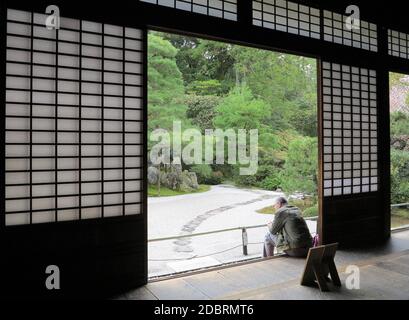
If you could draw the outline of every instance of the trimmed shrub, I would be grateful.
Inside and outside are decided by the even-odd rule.
[[[305,217],[313,217],[318,216],[319,213],[318,206],[317,204],[313,206],[306,209],[302,212],[302,216]]]
[[[281,181],[277,176],[274,175],[266,177],[264,180],[263,179],[259,185],[262,189],[271,190],[276,190],[280,187]]]
[[[199,185],[200,184],[215,185],[222,183],[223,177],[223,173],[219,171],[217,171],[213,172],[211,166],[207,164],[203,164],[199,165],[195,165],[190,168],[190,172],[195,172],[198,180]]]
[[[212,174],[212,170],[210,166],[211,165],[204,164],[200,164],[202,165],[195,165],[191,167],[189,171],[194,172],[196,173],[199,185],[200,184],[206,184],[206,180],[210,178]]]
[[[214,171],[211,176],[207,179],[207,184],[213,185],[217,185],[222,183],[223,181],[223,173],[219,171]]]

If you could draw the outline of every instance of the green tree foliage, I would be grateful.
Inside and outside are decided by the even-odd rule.
[[[234,88],[232,92],[215,108],[216,114],[214,121],[214,126],[223,129],[243,129],[248,130],[255,129],[259,129],[259,133],[268,129],[264,124],[263,120],[267,117],[268,118],[271,111],[268,105],[263,100],[254,98],[249,88],[243,86]]]
[[[225,99],[215,108],[214,127],[225,130],[232,129],[236,130],[243,129],[248,131],[256,129],[258,130],[258,141],[260,151],[272,150],[277,147],[276,137],[269,121],[271,112],[271,108],[264,100],[255,98],[249,88],[245,86],[235,87]]]
[[[404,135],[408,135],[409,137],[409,114],[404,113],[400,112],[394,112],[390,114],[391,120],[391,136],[394,137]]]
[[[402,112],[391,112],[390,117],[391,145],[391,199],[392,203],[405,203],[409,202],[409,114]],[[400,87],[409,86],[408,82],[402,80],[408,76],[402,74],[394,73],[390,73],[390,88],[397,86]],[[409,105],[409,94],[403,102]]]
[[[222,178],[235,181],[239,184],[273,190],[280,188],[287,192],[298,190],[316,194],[317,147],[316,82],[316,62],[312,59],[285,54],[183,36],[153,32],[149,37],[149,129],[160,127],[167,129],[173,120],[180,119],[185,126],[192,125],[204,130],[212,128],[229,129],[257,129],[259,133],[259,165],[257,173],[252,176],[239,176],[239,165],[197,165],[189,169],[197,173],[200,181],[213,181],[220,182]]]
[[[176,60],[177,50],[170,42],[155,34],[150,34],[148,45],[148,88],[150,93],[148,101],[150,105],[163,105],[173,100],[184,93],[184,89],[182,75],[176,64]]]
[[[316,60],[308,58],[201,39],[197,38],[150,31],[148,41],[148,126],[149,132],[156,128],[162,128],[172,131],[173,120],[181,120],[183,128],[196,127],[203,131],[210,128],[259,130],[259,165],[257,173],[252,176],[240,176],[238,172],[239,166],[225,165],[199,165],[189,168],[197,174],[201,183],[219,183],[224,179],[234,180],[239,184],[273,190],[280,188],[289,193],[299,190],[316,195],[317,187],[317,95]],[[391,115],[391,132],[392,148],[391,155],[392,203],[409,202],[409,114],[394,111]],[[392,73],[390,77],[390,86],[409,86],[402,79],[405,75]]]
[[[280,167],[276,167],[271,165],[267,165],[266,164],[259,166],[259,169],[256,175],[257,182],[257,186],[258,186],[263,189],[270,190],[277,190],[275,189],[281,188],[282,184],[281,171]]]
[[[409,152],[407,151],[392,149],[391,152],[391,191],[392,203],[404,203],[408,202],[409,198]]]
[[[219,80],[198,80],[190,83],[186,90],[188,94],[189,93],[199,95],[216,95],[218,96],[223,94],[224,89],[221,84]]]
[[[236,59],[235,69],[236,79],[236,83],[245,83],[251,90],[256,98],[260,98],[269,103],[271,109],[269,122],[272,128],[277,130],[292,129],[302,134],[313,136],[317,136],[316,97],[317,93],[316,82],[316,63],[313,59],[268,51],[235,46],[231,53]]]
[[[401,112],[393,112],[391,115],[391,140],[392,144],[391,155],[391,199],[392,203],[405,203],[409,201],[409,115]]]
[[[203,134],[205,129],[214,129],[213,120],[215,112],[215,107],[221,102],[221,97],[214,95],[197,95],[193,94],[191,95],[187,95],[184,101],[188,107],[186,113],[187,118],[191,119],[192,123],[200,128]]]
[[[231,54],[232,45],[219,42],[205,40],[196,38],[180,36],[176,35],[164,34],[163,37],[169,40],[178,51],[177,57],[177,64],[183,76],[184,81],[189,93],[193,93],[200,94],[202,84],[194,82],[211,81],[218,81],[220,86],[217,90],[218,93],[228,93],[232,86],[233,76],[231,74],[235,61]],[[199,87],[198,91],[194,91],[195,87]]]
[[[286,161],[284,165],[284,169],[282,172],[282,187],[288,192],[300,191],[312,194],[316,194],[317,184],[317,168],[318,146],[317,138],[306,137],[300,136],[300,137],[290,142]]]
[[[294,112],[291,116],[291,122],[295,130],[300,134],[311,137],[317,137],[317,128],[318,122],[317,115],[317,111],[318,110],[306,107],[304,108],[299,108],[298,111],[300,112]]]
[[[186,115],[187,106],[182,103],[182,98],[184,94],[184,88],[182,75],[177,66],[176,61],[177,50],[169,41],[165,40],[159,35],[153,33],[149,35],[148,48],[148,116],[149,120],[148,125],[150,133],[153,129],[160,128],[172,131],[173,123],[174,120],[179,120],[187,126]]]
[[[406,75],[398,73],[390,73],[389,76],[389,83],[390,87],[396,86],[398,85],[402,86],[406,86],[409,84],[406,82],[402,82],[401,79],[406,76]]]

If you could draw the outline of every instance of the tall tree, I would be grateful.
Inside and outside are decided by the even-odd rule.
[[[300,133],[313,136],[317,136],[316,123],[316,107],[317,103],[316,76],[316,62],[312,59],[269,51],[236,46],[232,50],[232,54],[235,58],[236,82],[246,84],[257,98],[261,98],[271,106],[271,117],[270,121],[272,128],[276,130],[293,129]]]
[[[267,128],[264,122],[265,118],[269,116],[270,113],[269,106],[262,100],[254,98],[250,89],[244,86],[235,88],[231,92],[216,108],[216,115],[214,119],[214,123],[215,127],[223,129],[243,129],[248,130],[255,129],[259,129],[259,131],[263,131]]]
[[[169,41],[164,39],[159,35],[155,33],[150,33],[148,40],[148,126],[149,133],[158,128],[165,129],[171,132],[173,127],[173,121],[181,121],[183,125],[188,126],[189,122],[186,116],[187,105],[183,104],[184,88],[182,74],[178,68],[176,61],[177,50]]]

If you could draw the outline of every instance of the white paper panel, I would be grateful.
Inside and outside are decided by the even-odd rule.
[[[253,23],[254,25],[276,30],[295,34],[312,38],[320,39],[320,10],[315,8],[310,7],[285,0],[253,0]]]
[[[324,192],[324,196],[335,196],[345,194],[370,192],[377,191],[378,187],[377,155],[378,151],[377,142],[377,117],[368,117],[368,113],[377,108],[376,91],[376,71],[333,63],[322,62],[323,88],[323,98],[325,102],[323,116],[324,120],[323,127],[323,150],[324,156],[323,160]],[[343,88],[352,88],[356,99],[348,99],[351,95],[350,91]]]
[[[388,53],[393,56],[406,59],[409,59],[409,34],[389,29],[388,30]]]
[[[92,22],[61,18],[61,30],[47,30],[44,25],[45,15],[9,9],[7,14],[6,117],[6,225],[15,225],[108,217],[141,213],[142,145],[142,106],[143,94],[142,81],[143,42],[141,30]]]
[[[347,16],[324,10],[323,15],[324,26],[323,27],[323,39],[326,41],[371,51],[378,52],[377,25],[360,19],[360,25],[358,29],[348,30],[346,23]]]
[[[237,19],[237,4],[238,0],[139,0],[142,2],[154,4],[177,9],[192,12],[211,16],[236,21]]]

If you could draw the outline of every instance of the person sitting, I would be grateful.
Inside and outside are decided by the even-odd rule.
[[[274,248],[276,247],[278,252],[283,252],[290,256],[303,257],[307,256],[309,248],[312,247],[313,241],[306,222],[301,215],[299,208],[289,205],[287,199],[283,197],[277,197],[274,202],[274,207],[276,210],[274,220],[267,224],[269,231],[265,237],[263,249],[263,257],[274,256]]]

